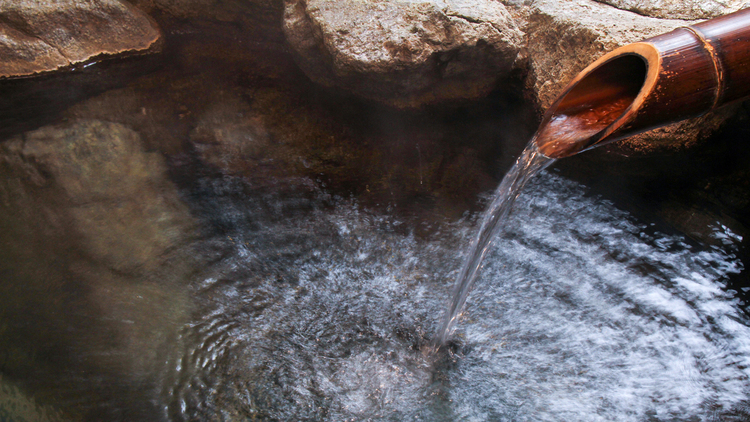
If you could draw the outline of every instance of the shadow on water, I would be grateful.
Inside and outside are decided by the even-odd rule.
[[[43,76],[4,80],[0,84],[0,137],[6,138],[59,120],[61,114],[72,105],[91,97],[113,89],[121,88],[141,75],[156,70],[162,63],[158,56],[147,55],[116,59],[105,59],[73,66],[61,73],[55,72]]]
[[[725,283],[744,274],[743,258],[734,249],[741,231],[730,224],[712,242],[641,222],[661,216],[647,194],[635,189],[621,202],[617,190],[594,183],[601,168],[571,173],[591,189],[549,170],[531,182],[486,260],[454,338],[435,355],[427,352],[486,197],[522,148],[536,120],[514,86],[478,102],[408,111],[396,110],[309,83],[281,43],[260,41],[234,28],[193,28],[172,23],[161,54],[102,63],[36,80],[3,81],[3,125],[0,144],[0,306],[0,418],[52,420],[427,420],[699,420],[714,417],[740,421],[747,412],[747,324]]]

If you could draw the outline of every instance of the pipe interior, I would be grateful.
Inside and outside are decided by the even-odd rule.
[[[540,151],[545,155],[552,158],[560,158],[578,153],[590,147],[601,139],[602,132],[621,117],[632,104],[645,83],[647,71],[647,63],[643,57],[635,54],[627,54],[613,58],[582,77],[558,103],[551,113],[541,125],[536,137],[536,143]]]
[[[633,54],[627,54],[615,58],[605,63],[580,80],[563,99],[557,107],[555,115],[574,115],[581,111],[600,108],[607,109],[609,105],[617,103],[624,105],[622,112],[631,105],[640,91],[645,81],[647,73],[647,63],[643,57]],[[611,120],[613,121],[621,115],[621,113]]]

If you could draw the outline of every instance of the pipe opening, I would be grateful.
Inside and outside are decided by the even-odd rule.
[[[647,74],[647,62],[642,56],[630,53],[615,57],[606,62],[584,75],[553,104],[545,116],[536,137],[536,143],[542,153],[551,158],[559,158],[575,154],[595,144],[603,137],[605,129],[624,115],[627,110],[633,103],[644,85]]]

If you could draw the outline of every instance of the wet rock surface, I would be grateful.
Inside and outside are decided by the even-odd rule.
[[[287,1],[285,5],[284,28],[287,40],[296,53],[301,67],[312,80],[327,85],[340,87],[364,97],[400,107],[413,107],[431,103],[479,98],[491,91],[498,81],[510,73],[520,49],[522,34],[503,5],[493,1],[472,2],[346,1],[313,0],[309,1]]]
[[[160,39],[160,31],[150,17],[127,3],[115,0],[95,1],[83,1],[69,0],[50,2],[43,2],[28,0],[2,0],[0,4],[0,53],[3,59],[0,65],[0,78],[26,76],[58,69],[85,62],[101,56],[108,56],[131,52],[138,52],[150,49]]]
[[[603,190],[611,191],[610,196],[617,199],[618,206],[636,213],[645,211],[654,213],[664,222],[700,242],[711,242],[711,231],[706,222],[712,220],[721,222],[745,239],[750,235],[750,198],[747,181],[747,162],[750,162],[750,150],[746,143],[737,141],[748,136],[747,123],[750,119],[747,104],[743,104],[737,111],[708,141],[686,151],[628,155],[621,154],[622,149],[608,150],[608,145],[559,162],[559,167],[575,178],[592,187],[601,186]],[[640,197],[646,203],[638,205],[639,209],[631,207],[627,204],[639,202],[634,197]]]
[[[243,46],[216,50],[211,41],[189,36],[174,42],[168,61],[179,64],[143,77],[126,88],[110,91],[69,108],[65,114],[73,119],[109,119],[131,127],[139,127],[146,145],[178,160],[199,159],[202,164],[226,175],[241,175],[259,185],[267,184],[272,178],[305,177],[342,195],[354,194],[368,204],[406,204],[407,209],[417,202],[429,209],[462,213],[465,208],[476,205],[476,193],[493,187],[502,169],[509,167],[527,140],[533,125],[533,109],[515,92],[496,92],[478,104],[404,111],[391,108],[338,91],[332,91],[310,82],[287,54],[272,45],[245,51]]]
[[[94,120],[77,120],[39,128],[0,142],[0,271],[5,279],[0,288],[3,328],[2,354],[4,374],[44,403],[54,399],[65,420],[121,419],[125,416],[112,411],[112,405],[124,409],[128,401],[145,402],[158,385],[152,374],[162,365],[161,355],[167,351],[177,325],[185,315],[186,297],[180,288],[197,265],[187,252],[197,226],[167,175],[162,155],[145,151],[138,133],[120,124]],[[140,409],[127,409],[133,419],[148,420],[157,410],[145,403]],[[36,321],[36,329],[29,333],[25,322]],[[80,374],[93,372],[99,374],[91,379]],[[11,420],[21,414],[11,414]]]

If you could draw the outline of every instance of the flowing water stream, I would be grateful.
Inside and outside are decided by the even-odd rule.
[[[535,142],[530,142],[511,169],[507,173],[498,187],[488,208],[485,212],[483,220],[459,274],[452,300],[438,331],[436,335],[435,346],[437,348],[445,344],[470,292],[485,257],[492,246],[493,241],[504,226],[514,204],[527,182],[539,172],[554,161],[539,152]]]
[[[38,388],[60,385],[61,393],[41,402],[56,408],[87,410],[92,407],[123,420],[185,421],[201,420],[438,421],[639,421],[746,420],[750,390],[750,326],[736,296],[725,287],[728,280],[746,270],[736,251],[741,238],[718,223],[712,228],[719,247],[691,243],[682,236],[659,231],[553,171],[543,170],[530,180],[503,225],[482,251],[483,264],[452,341],[437,354],[428,354],[438,322],[475,229],[472,217],[444,225],[429,237],[419,237],[399,218],[314,189],[259,188],[238,177],[204,177],[185,189],[196,213],[216,230],[190,248],[205,267],[185,287],[109,289],[110,303],[132,303],[136,310],[101,324],[165,331],[158,319],[163,304],[189,298],[186,317],[168,319],[176,331],[160,338],[161,360],[138,380],[121,380],[120,388],[138,395],[105,397],[112,385],[105,383],[92,392],[80,387],[107,377],[107,369],[61,372],[55,380],[37,379]],[[138,297],[149,291],[172,300],[144,308]],[[6,412],[14,412],[13,387],[6,386],[0,407]],[[97,345],[91,354],[82,349],[75,358],[81,365],[100,358]],[[86,309],[80,306],[74,314],[55,317],[73,327]],[[128,351],[132,357],[147,356],[153,346],[141,345]],[[26,314],[25,324],[45,325],[36,310]]]

